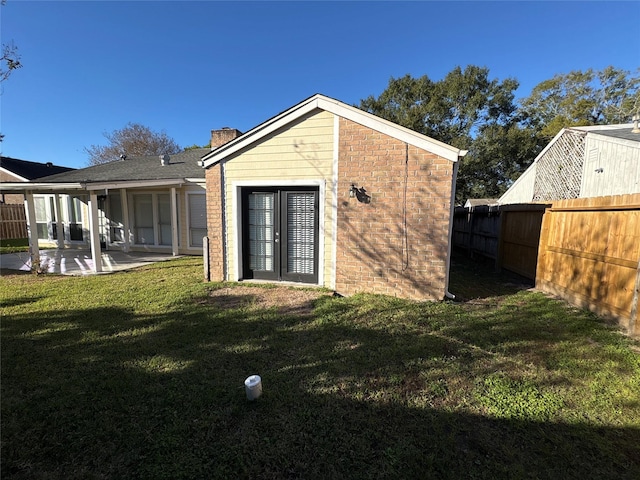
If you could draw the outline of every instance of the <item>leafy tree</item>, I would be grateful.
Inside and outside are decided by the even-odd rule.
[[[387,89],[377,98],[371,96],[361,101],[360,108],[416,131],[459,148],[470,150],[461,163],[455,197],[459,203],[469,197],[499,196],[508,186],[513,176],[524,169],[535,155],[531,155],[530,146],[537,144],[534,130],[521,128],[516,118],[517,106],[514,100],[514,93],[519,83],[511,77],[501,82],[496,79],[489,79],[489,69],[482,67],[468,66],[463,70],[457,66],[440,81],[432,81],[426,75],[416,79],[408,75],[397,79],[391,78]]]
[[[387,89],[377,98],[371,96],[361,101],[360,108],[416,131],[461,148],[468,148],[478,128],[486,124],[508,120],[515,110],[514,99],[514,92],[518,85],[517,80],[509,78],[502,82],[489,79],[489,69],[481,67],[468,66],[463,70],[459,67],[455,68],[440,81],[433,82],[426,75],[416,79],[408,75],[398,79],[391,78]]]
[[[472,143],[469,152],[462,161],[459,169],[456,190],[456,199],[460,204],[469,198],[499,198],[509,187],[528,167],[546,143],[537,133],[535,129],[523,127],[515,120],[505,125],[494,124],[483,127]]]
[[[208,143],[201,146],[197,144],[194,144],[190,146],[184,147],[184,151],[199,149],[204,148],[208,148],[210,147],[210,143]]]
[[[181,150],[174,140],[163,131],[159,133],[153,131],[147,127],[136,123],[129,123],[123,128],[112,132],[103,134],[108,141],[108,145],[104,146],[100,145],[93,145],[83,150],[89,155],[88,165],[96,165],[118,160],[122,154],[129,156],[160,155],[165,154],[174,154]]]
[[[554,136],[564,127],[590,125],[624,123],[631,120],[632,115],[640,113],[640,69],[634,74],[611,66],[599,71],[589,69],[585,71],[572,71],[566,74],[559,74],[538,84],[527,98],[523,99],[520,112],[528,125],[539,130],[540,134],[548,140]]]

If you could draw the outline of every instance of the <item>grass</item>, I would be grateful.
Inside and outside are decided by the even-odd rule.
[[[29,247],[28,238],[23,238],[19,239],[4,239],[0,240],[0,254],[22,252],[29,252]]]
[[[458,478],[640,479],[640,345],[592,315],[490,273],[479,291],[473,268],[460,264],[451,281],[466,302],[415,303],[383,296],[359,295],[348,298],[319,296],[311,313],[270,307],[250,301],[231,302],[236,284],[202,284],[202,259],[186,258],[111,275],[82,277],[4,275],[0,279],[1,323],[2,478],[29,479],[178,478]],[[242,381],[253,373],[261,374],[264,394],[255,402],[247,402]],[[228,288],[227,304],[212,302],[211,289]],[[270,295],[273,290],[256,287],[254,296]]]

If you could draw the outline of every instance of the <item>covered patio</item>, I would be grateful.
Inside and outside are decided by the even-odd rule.
[[[203,239],[207,236],[206,213],[205,174],[199,160],[210,148],[198,148],[171,155],[128,157],[124,154],[120,160],[40,178],[26,182],[0,182],[0,192],[23,194],[27,220],[30,254],[15,255],[2,259],[4,268],[71,274],[111,272],[145,262],[185,255],[202,255]]]
[[[144,266],[156,262],[178,258],[170,253],[166,254],[147,252],[140,252],[106,251],[101,252],[102,265],[100,269],[96,269],[91,251],[87,249],[48,249],[39,251],[41,272],[46,273],[68,275],[83,275],[101,273],[110,273]],[[29,252],[0,254],[0,268],[4,269],[28,272],[32,270],[32,261]]]

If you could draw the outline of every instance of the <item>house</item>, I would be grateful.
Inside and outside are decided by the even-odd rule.
[[[27,182],[37,178],[66,172],[74,169],[72,168],[53,165],[51,162],[44,163],[29,161],[2,156],[0,159],[0,183],[13,182]],[[0,193],[0,203],[9,204],[24,204],[24,196],[21,194],[8,194]]]
[[[205,173],[198,160],[211,149],[190,149],[174,155],[135,157],[122,156],[120,160],[49,176],[28,182],[3,183],[0,187],[1,192],[21,193],[26,199],[28,223],[36,228],[30,228],[30,244],[34,257],[41,247],[53,246],[59,248],[90,248],[96,272],[101,271],[101,251],[105,249],[117,249],[125,252],[138,251],[178,254],[202,254],[203,238],[207,235],[205,191]],[[234,130],[225,129],[212,132],[213,147],[240,133]]]
[[[472,198],[467,199],[464,205],[464,208],[467,208],[481,206],[493,206],[498,204],[498,199],[486,198]]]
[[[206,175],[209,255],[205,258],[210,279],[216,281],[257,280],[275,282],[291,282],[322,286],[346,295],[364,291],[421,300],[443,299],[447,294],[455,182],[459,161],[467,152],[425,136],[323,95],[314,95],[205,155],[202,160]]]
[[[563,128],[535,159],[532,164],[499,199],[500,204],[540,202],[577,198],[583,198],[636,193],[640,193],[640,129],[631,124],[620,125],[577,127]]]

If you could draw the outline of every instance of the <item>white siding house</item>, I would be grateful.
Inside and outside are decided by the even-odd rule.
[[[562,129],[537,157],[532,164],[500,198],[498,203],[505,204],[539,202],[565,199],[640,193],[640,131],[635,132],[632,124],[602,126],[576,127]]]

